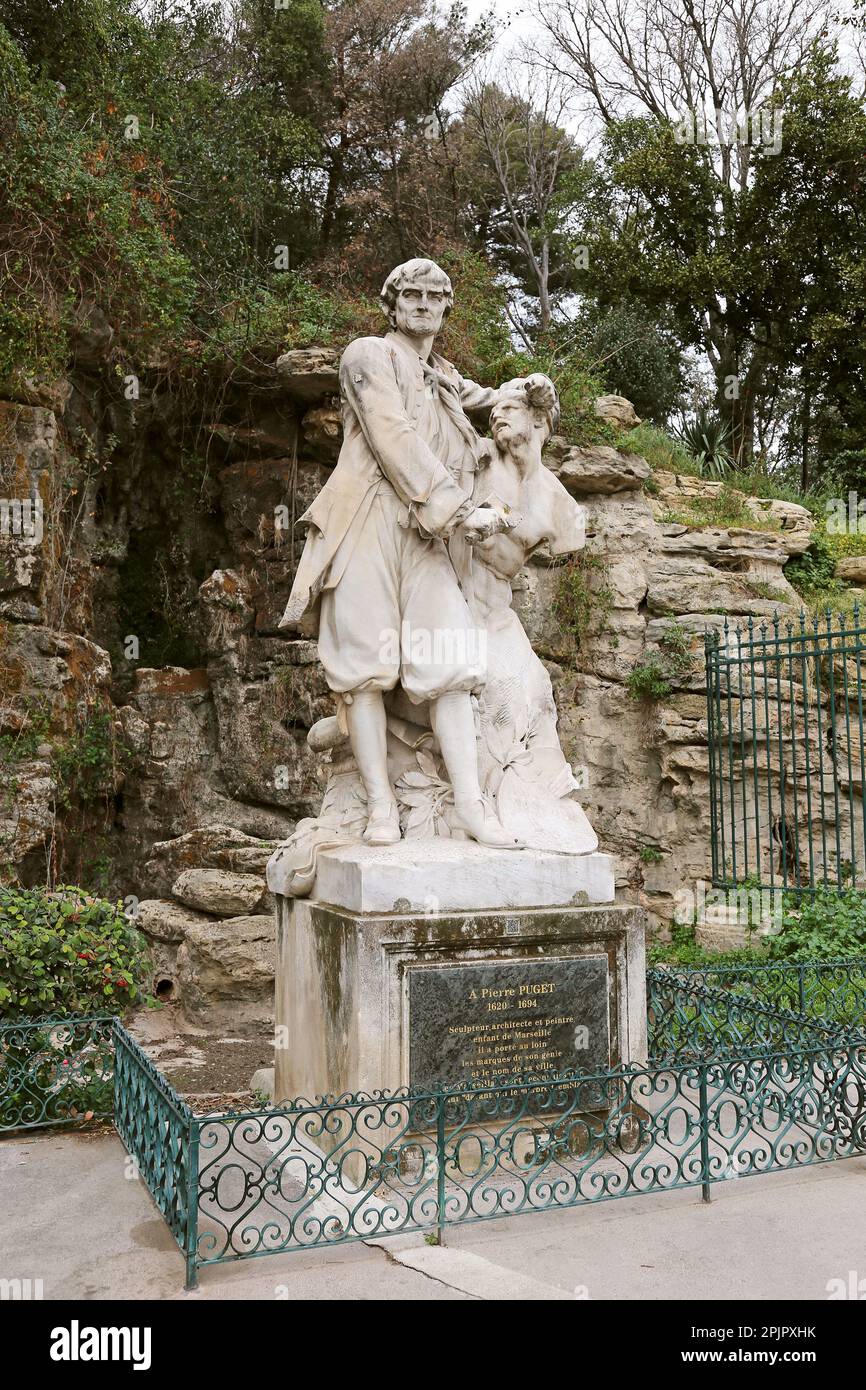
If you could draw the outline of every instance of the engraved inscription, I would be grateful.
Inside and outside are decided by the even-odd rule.
[[[591,1072],[609,1067],[608,962],[605,956],[571,958],[513,959],[431,967],[410,967],[408,972],[409,1084],[415,1086],[482,1084],[507,1074],[558,1072],[573,1069]]]

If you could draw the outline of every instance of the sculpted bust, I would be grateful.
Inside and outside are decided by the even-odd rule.
[[[391,328],[383,337],[361,337],[346,348],[340,368],[344,439],[335,471],[302,519],[308,536],[281,626],[317,634],[321,660],[338,712],[309,731],[311,747],[332,752],[330,777],[319,817],[303,821],[272,861],[272,887],[295,895],[311,891],[318,848],[357,841],[379,846],[442,833],[516,851],[529,844],[575,853],[592,851],[598,842],[571,793],[576,785],[559,747],[550,682],[510,605],[510,580],[540,545],[559,556],[583,545],[583,511],[542,463],[541,452],[559,413],[554,383],[539,373],[492,390],[475,385],[432,350],[434,340],[454,300],[450,279],[433,261],[419,259],[400,265],[388,276],[380,296]],[[491,423],[493,442],[475,432],[486,417]]]

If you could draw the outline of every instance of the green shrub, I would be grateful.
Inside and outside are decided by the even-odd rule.
[[[175,217],[170,191],[160,160],[144,141],[111,140],[96,117],[81,123],[56,84],[31,72],[5,28],[0,24],[0,180],[0,235],[8,284],[0,306],[0,384],[25,376],[49,378],[66,368],[80,310],[95,300],[115,331],[115,347],[127,346],[143,356],[178,331],[192,307],[194,289],[189,264],[176,248],[172,231]]]
[[[657,847],[650,845],[644,845],[641,849],[639,855],[640,863],[647,864],[660,863],[663,859],[663,854]]]
[[[650,702],[663,699],[671,693],[674,685],[682,680],[691,672],[694,661],[689,633],[677,623],[671,623],[659,642],[659,651],[650,654],[634,666],[626,681],[627,688],[632,699],[642,702]]]
[[[836,558],[825,534],[818,530],[814,535],[809,548],[802,554],[791,559],[785,567],[785,577],[800,594],[807,598],[818,595],[830,597],[844,589],[844,585],[834,578]]]
[[[738,965],[772,961],[804,962],[866,957],[866,893],[856,892],[841,893],[821,888],[810,898],[785,895],[781,927],[778,934],[758,937],[753,947],[726,952],[710,951],[696,944],[694,925],[673,925],[670,943],[652,945],[648,951],[648,965],[665,963],[689,966],[712,964]]]
[[[658,653],[653,653],[643,661],[636,664],[630,673],[626,682],[630,697],[635,701],[650,702],[663,699],[672,692],[666,669]]]
[[[602,555],[584,549],[576,553],[561,569],[552,607],[555,617],[564,631],[569,633],[578,646],[585,635],[599,635],[607,630],[615,594],[609,583],[609,572]]]
[[[851,957],[866,958],[866,893],[854,892],[841,893],[822,887],[811,897],[798,900],[792,896],[786,902],[781,932],[767,940],[771,959],[799,961],[841,959]]]
[[[731,424],[712,414],[705,408],[700,408],[692,420],[686,420],[679,432],[679,438],[698,466],[702,477],[721,479],[733,468],[733,460],[730,452]]]
[[[120,905],[87,895],[82,889],[67,886],[56,889],[0,887],[0,1018],[47,1015],[60,1016],[104,1010],[121,1013],[129,1003],[139,1001],[147,957],[144,941],[125,916]]]
[[[711,951],[696,944],[694,926],[686,924],[674,924],[671,929],[671,941],[667,943],[657,943],[649,946],[647,952],[647,966],[651,967],[662,964],[670,964],[688,967],[715,964],[735,965],[742,964],[753,964],[767,958],[765,953],[757,948],[746,947],[727,952]]]

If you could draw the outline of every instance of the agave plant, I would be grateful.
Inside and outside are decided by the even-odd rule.
[[[699,465],[702,476],[717,479],[725,477],[733,467],[733,459],[729,446],[731,435],[730,424],[717,415],[713,415],[703,406],[695,414],[693,419],[685,421],[676,434]]]

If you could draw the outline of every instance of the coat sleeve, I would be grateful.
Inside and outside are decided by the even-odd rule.
[[[471,497],[454,480],[448,470],[423,441],[406,413],[387,345],[380,339],[359,339],[347,348],[341,360],[340,381],[344,398],[354,413],[368,445],[384,474],[426,533],[446,535],[471,507]]]
[[[485,388],[468,379],[460,378],[459,387],[459,394],[461,405],[466,412],[483,417],[485,424],[490,412],[499,399],[500,393],[500,388]]]

